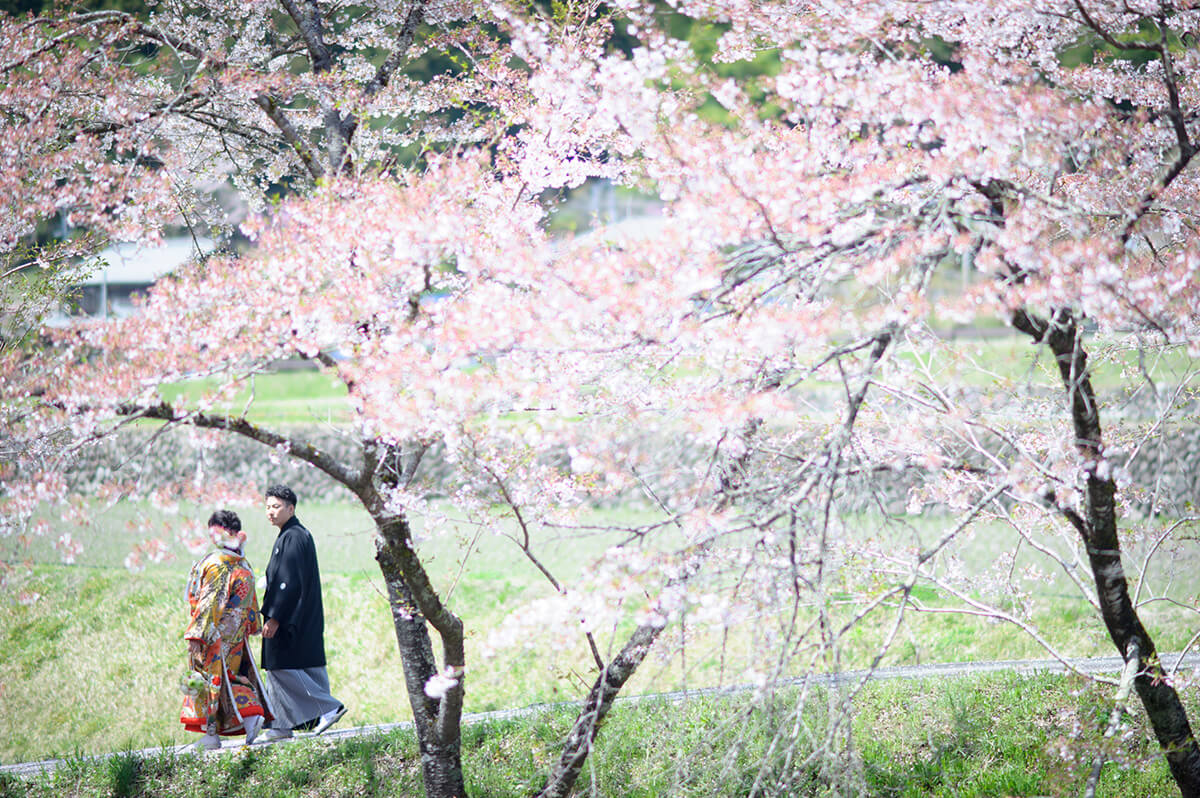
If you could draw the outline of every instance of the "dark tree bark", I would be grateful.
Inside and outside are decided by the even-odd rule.
[[[461,756],[461,717],[463,705],[465,669],[465,644],[463,624],[442,602],[413,546],[410,526],[406,517],[389,511],[373,477],[362,480],[355,492],[375,521],[377,532],[376,557],[387,587],[409,700],[420,748],[423,776],[427,798],[461,798],[465,793]],[[402,461],[399,448],[367,441],[364,450],[367,474],[381,474],[386,484],[398,483],[401,473],[381,467]],[[433,697],[426,693],[426,687],[438,673],[454,679],[454,684]],[[443,670],[439,670],[428,627],[433,626],[442,644]]]
[[[406,686],[420,750],[423,777],[427,798],[458,798],[465,795],[461,756],[460,726],[462,686],[461,675],[458,686],[448,692],[458,693],[456,701],[436,700],[426,695],[425,686],[439,671],[425,617],[421,612],[403,575],[402,558],[396,551],[397,524],[407,526],[404,521],[393,520],[380,525],[376,557],[385,581],[404,672]]]
[[[403,459],[398,448],[364,440],[362,463],[346,464],[296,436],[285,436],[238,418],[198,413],[182,415],[166,402],[146,408],[131,405],[120,409],[123,414],[232,432],[269,446],[285,449],[290,455],[315,466],[354,493],[374,520],[378,534],[376,558],[385,582],[421,754],[423,777],[427,798],[462,798],[465,794],[461,757],[461,721],[465,656],[463,623],[442,604],[413,546],[408,519],[388,511],[375,480],[394,485],[403,475],[396,467]],[[424,688],[439,671],[428,627],[433,626],[442,641],[444,668],[456,678],[456,684],[435,699],[428,696]],[[410,466],[415,470],[419,455]]]
[[[1068,509],[1062,510],[1079,532],[1085,544],[1104,623],[1119,653],[1124,657],[1136,650],[1138,659],[1138,673],[1134,684],[1173,776],[1184,798],[1200,798],[1200,753],[1185,708],[1161,666],[1152,639],[1143,626],[1131,598],[1122,564],[1115,499],[1116,486],[1108,471],[1098,468],[1103,458],[1103,443],[1099,412],[1076,319],[1069,309],[1058,309],[1049,321],[1019,309],[1013,316],[1014,327],[1048,347],[1054,355],[1069,402],[1077,449],[1087,462],[1083,516]]]
[[[636,629],[619,654],[604,667],[590,691],[564,744],[560,758],[552,770],[543,789],[536,794],[537,798],[563,798],[569,794],[582,769],[596,736],[618,693],[635,672],[662,630],[662,625],[642,625]]]
[[[121,409],[123,414],[232,432],[276,448],[283,448],[291,455],[318,468],[353,492],[374,520],[378,534],[376,556],[386,587],[421,755],[423,779],[427,798],[460,798],[466,795],[461,756],[461,719],[463,707],[465,668],[465,638],[462,621],[445,607],[412,545],[411,529],[405,516],[388,511],[379,486],[394,486],[410,477],[420,459],[419,451],[407,466],[399,448],[374,441],[364,441],[362,463],[343,463],[302,439],[273,432],[242,419],[205,414],[181,414],[166,402],[147,408],[131,405]],[[601,669],[540,796],[567,796],[581,771],[596,736],[616,696],[637,669],[662,630],[661,624],[638,626],[619,654]],[[435,698],[428,695],[424,688],[439,672],[457,682]],[[436,630],[443,648],[440,672],[428,627]]]

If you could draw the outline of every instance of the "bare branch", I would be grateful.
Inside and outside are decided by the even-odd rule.
[[[1104,739],[1109,740],[1114,736],[1126,711],[1126,705],[1139,669],[1139,642],[1135,639],[1130,642],[1129,649],[1125,654],[1126,663],[1121,675],[1108,725],[1104,734]],[[1105,759],[1105,754],[1102,749],[1097,755],[1085,789],[1085,798],[1094,798]]]
[[[344,465],[330,453],[323,451],[314,445],[294,436],[286,436],[251,423],[243,417],[218,416],[199,412],[187,413],[176,410],[172,405],[164,402],[148,407],[125,405],[116,408],[120,415],[160,420],[171,423],[181,423],[199,427],[229,431],[284,452],[316,467],[344,486],[358,493],[364,478],[363,470],[354,470]]]
[[[378,68],[374,77],[364,88],[364,93],[367,97],[371,97],[386,87],[395,71],[404,63],[408,50],[411,46],[417,28],[423,19],[427,0],[415,0],[401,28],[397,33],[392,51]]]
[[[515,541],[520,549],[530,561],[547,579],[558,593],[563,594],[565,590],[560,583],[533,552],[531,546],[531,537],[529,528],[519,506],[510,494],[504,480],[489,466],[485,464],[482,469],[493,479],[505,502],[513,511],[516,520],[522,531],[523,540]],[[605,665],[591,632],[585,632],[585,636],[597,667],[603,672]]]
[[[314,180],[322,178],[325,174],[324,170],[308,142],[301,137],[273,98],[260,94],[254,98],[255,104],[259,106],[275,124]]]
[[[1115,49],[1125,52],[1147,50],[1158,51],[1159,45],[1153,42],[1123,42],[1116,38],[1091,15],[1080,0],[1074,0],[1074,4],[1087,27],[1095,33],[1107,44]]]
[[[313,70],[318,73],[329,70],[332,65],[332,57],[329,49],[323,38],[323,23],[319,8],[315,2],[307,0],[308,13],[297,4],[296,0],[279,0],[296,25],[307,47]]]
[[[398,34],[392,51],[378,68],[374,77],[364,87],[364,96],[371,98],[387,86],[393,74],[405,62],[417,28],[423,19],[427,0],[415,0]],[[341,130],[347,147],[357,130],[358,120],[356,116],[352,115],[344,121]]]

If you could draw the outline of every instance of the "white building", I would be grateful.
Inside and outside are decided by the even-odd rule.
[[[176,237],[166,239],[159,247],[140,244],[117,244],[105,249],[96,256],[100,266],[81,282],[73,297],[75,305],[69,312],[74,315],[84,315],[100,318],[129,315],[134,311],[133,296],[144,293],[156,281],[198,255],[197,242],[202,253],[211,253],[214,243],[207,238]]]

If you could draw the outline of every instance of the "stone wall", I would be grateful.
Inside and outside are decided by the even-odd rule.
[[[348,491],[318,469],[237,435],[204,438],[202,443],[193,431],[133,429],[87,452],[69,472],[71,488],[83,493],[94,492],[107,481],[137,482],[144,491],[190,479],[198,481],[216,479],[262,487],[278,482],[288,483],[305,502],[351,499]],[[1159,439],[1154,447],[1143,449],[1129,469],[1132,485],[1123,493],[1143,510],[1161,509],[1169,512],[1188,503],[1200,506],[1200,426],[1183,428]],[[887,471],[845,479],[849,508],[865,510],[883,504],[889,511],[902,512],[916,475]],[[454,470],[435,446],[422,458],[420,476],[430,493],[449,494],[454,490]],[[304,438],[339,457],[349,458],[356,448],[355,443],[334,429],[304,429]],[[710,453],[673,442],[662,445],[664,459],[704,465]],[[658,472],[696,473],[696,469],[663,469]],[[658,486],[669,494],[672,485]]]

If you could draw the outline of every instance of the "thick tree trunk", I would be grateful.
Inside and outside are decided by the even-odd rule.
[[[458,683],[439,698],[431,698],[425,691],[426,685],[439,672],[426,618],[406,576],[410,572],[416,555],[410,548],[407,521],[391,516],[376,519],[379,534],[376,557],[386,584],[421,756],[423,779],[427,798],[462,798],[465,794],[461,755],[461,718],[463,687],[463,644],[461,623],[436,603],[434,609],[448,630],[438,629],[446,654],[446,664],[458,673]],[[415,580],[428,589],[422,569]]]
[[[385,461],[400,462],[400,450],[369,441],[365,442],[363,467],[356,470],[304,440],[259,427],[243,418],[202,414],[190,414],[186,422],[197,427],[223,429],[273,447],[285,447],[289,454],[320,469],[356,494],[377,525],[378,537],[376,558],[387,586],[397,640],[421,752],[424,782],[428,798],[463,798],[465,792],[461,761],[461,716],[464,691],[465,651],[462,621],[443,605],[412,545],[409,526],[405,517],[388,512],[373,480]],[[445,672],[453,675],[455,683],[436,699],[428,697],[424,688],[439,671],[428,629],[432,624],[442,641]],[[130,405],[120,413],[176,422],[181,415],[166,402],[146,409]],[[393,484],[402,474],[391,473]],[[419,454],[409,467],[415,469]]]
[[[593,741],[616,696],[641,663],[663,627],[644,625],[637,628],[617,657],[605,666],[593,686],[566,740],[560,759],[549,776],[545,787],[537,794],[537,798],[564,798],[571,790],[590,752]]]
[[[1065,511],[1084,539],[1097,591],[1102,616],[1111,638],[1123,658],[1135,643],[1139,663],[1135,686],[1183,798],[1200,798],[1200,752],[1185,709],[1160,664],[1153,641],[1141,623],[1129,591],[1122,564],[1115,502],[1116,486],[1107,469],[1099,468],[1104,456],[1098,409],[1076,323],[1071,311],[1063,309],[1049,322],[1020,310],[1013,316],[1016,328],[1047,345],[1055,355],[1064,386],[1069,398],[1078,449],[1087,462],[1084,517]]]

